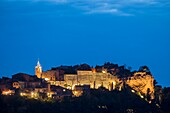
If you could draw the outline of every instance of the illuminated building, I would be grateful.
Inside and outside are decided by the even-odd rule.
[[[39,78],[41,78],[42,70],[42,68],[38,59],[37,66],[35,68],[35,75]]]
[[[9,90],[11,89],[2,91],[2,95],[14,95],[15,93],[15,91],[13,90]]]
[[[128,71],[126,70],[124,66],[120,66],[112,64],[107,64],[105,66],[99,66],[90,69],[88,65],[78,65],[74,67],[70,66],[62,66],[55,68],[53,68],[50,70],[42,72],[42,69],[40,64],[38,60],[38,62],[36,68],[36,75],[40,77],[40,76],[52,85],[60,86],[70,90],[73,90],[74,95],[79,95],[81,91],[75,91],[75,86],[81,86],[88,85],[91,87],[89,88],[97,89],[101,87],[103,87],[109,90],[109,91],[116,90],[121,91],[125,88],[125,84],[131,87],[133,93],[138,92],[146,97],[149,94],[151,97],[151,99],[154,99],[154,80],[153,76],[149,73],[149,69],[145,69],[146,65],[144,69],[143,68],[138,71],[133,73],[129,71],[130,75],[123,74]],[[109,68],[108,69],[108,65],[110,65],[113,67]]]

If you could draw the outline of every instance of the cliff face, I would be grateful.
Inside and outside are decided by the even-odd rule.
[[[145,96],[150,96],[151,99],[154,99],[154,79],[152,75],[148,74],[145,72],[137,72],[133,74],[135,75],[129,78],[128,79],[126,82],[127,86],[128,85],[137,92],[141,92],[139,93]]]

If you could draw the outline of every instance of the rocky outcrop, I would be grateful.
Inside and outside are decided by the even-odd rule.
[[[151,100],[154,99],[154,79],[152,75],[146,72],[135,72],[133,76],[128,78],[128,80],[126,80],[126,84],[130,86],[131,88],[137,92],[138,92],[142,95],[146,97],[150,96],[149,97]]]

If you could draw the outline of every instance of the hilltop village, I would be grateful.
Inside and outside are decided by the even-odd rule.
[[[131,72],[130,68],[131,67],[127,68],[124,66],[118,66],[118,64],[115,64],[108,62],[101,66],[96,65],[96,67],[92,67],[87,64],[76,65],[72,66],[62,66],[56,67],[46,71],[42,71],[42,68],[39,61],[38,61],[36,66],[35,67],[35,75],[30,75],[22,73],[17,73],[19,74],[12,75],[12,78],[2,77],[0,80],[0,88],[2,95],[13,95],[18,93],[21,96],[23,96],[35,98],[49,98],[60,99],[64,97],[74,96],[76,97],[80,96],[85,93],[89,93],[91,88],[92,89],[97,89],[101,87],[105,88],[109,91],[115,90],[120,91],[127,87],[131,89],[132,92],[137,94],[142,98],[146,99],[150,104],[155,97],[154,92],[155,81],[148,67],[146,66],[141,66],[138,71],[135,71]]]

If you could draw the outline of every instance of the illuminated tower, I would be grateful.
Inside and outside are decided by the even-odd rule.
[[[35,68],[35,75],[39,78],[41,78],[42,70],[42,68],[38,59],[37,66]]]

